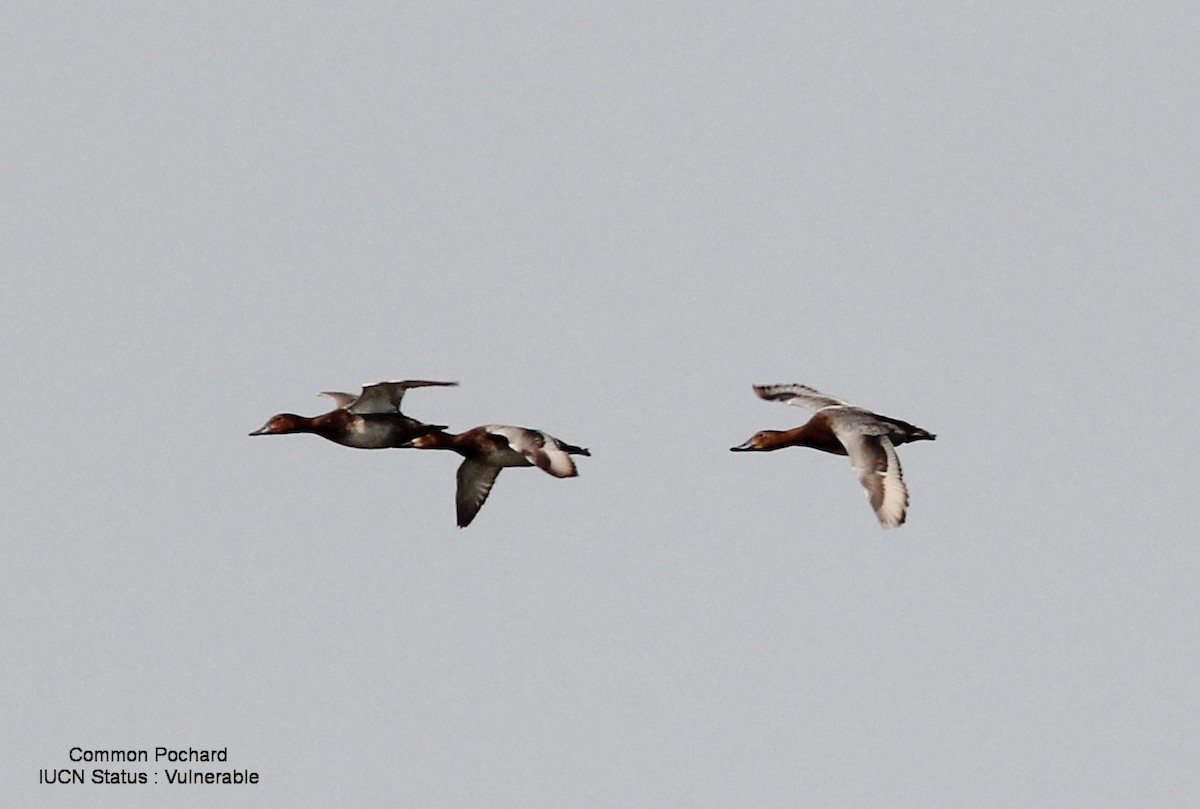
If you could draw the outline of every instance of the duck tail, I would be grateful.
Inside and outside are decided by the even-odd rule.
[[[892,442],[897,445],[905,443],[923,440],[936,440],[936,435],[916,426],[898,419],[886,419],[890,424],[889,432]]]
[[[905,441],[909,442],[921,440],[935,440],[937,436],[921,428],[913,427],[908,431],[905,437]]]
[[[571,455],[578,455],[592,457],[589,449],[563,443],[562,450]]]

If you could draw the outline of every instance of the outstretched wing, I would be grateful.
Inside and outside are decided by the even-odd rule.
[[[854,469],[881,524],[885,527],[897,527],[904,523],[909,499],[897,453],[890,440],[884,435],[871,435],[860,432],[838,431],[838,437],[846,448]]]
[[[778,385],[753,385],[754,392],[761,398],[768,401],[775,401],[816,411],[830,406],[848,406],[847,402],[819,392],[808,386],[796,384],[782,384]]]
[[[358,397],[352,394],[344,392],[328,391],[321,391],[318,395],[327,397],[333,400],[336,409],[346,409],[356,401]]]
[[[409,388],[431,386],[456,386],[458,382],[449,382],[418,380],[403,380],[376,383],[364,386],[360,395],[347,409],[356,414],[387,413],[399,412],[401,402],[405,393]]]
[[[456,506],[458,527],[466,527],[472,522],[486,500],[501,468],[467,459],[459,467],[457,473]]]

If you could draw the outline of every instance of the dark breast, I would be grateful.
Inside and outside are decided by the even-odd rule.
[[[833,454],[844,455],[848,454],[845,448],[833,432],[827,415],[823,413],[816,413],[800,430],[797,436],[797,444]]]

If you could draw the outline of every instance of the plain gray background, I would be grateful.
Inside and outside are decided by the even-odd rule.
[[[790,807],[1184,807],[1200,802],[1196,510],[1199,198],[1200,14],[1176,3],[218,3],[13,3],[0,11],[0,332],[3,564],[0,568],[0,787],[9,806]],[[471,528],[455,528],[453,454],[347,450],[312,436],[246,438],[274,412],[321,413],[316,391],[404,377],[460,379],[461,388],[411,392],[406,411],[460,429],[494,421],[535,427],[592,449],[573,481],[510,469]],[[799,425],[808,413],[755,399],[751,383],[802,382],[940,434],[900,450],[913,500],[907,527],[881,531],[846,460],[801,449],[751,456],[727,452],[759,428]],[[259,787],[38,787],[37,769],[64,767],[73,748],[229,747],[231,767],[260,771]]]

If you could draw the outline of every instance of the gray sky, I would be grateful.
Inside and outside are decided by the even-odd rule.
[[[1200,19],[1186,4],[1038,3],[412,4],[220,3],[9,3],[0,15],[0,369],[4,372],[0,595],[0,787],[18,806],[831,807],[1190,806],[1200,801],[1196,518],[1189,478],[1200,444],[1185,420],[1198,392]],[[453,454],[349,450],[310,436],[247,439],[273,412],[320,413],[316,391],[404,377],[461,379],[462,387],[411,392],[406,411],[459,429],[494,422],[533,426],[592,449],[573,481],[510,469],[471,528],[455,528]],[[752,456],[727,452],[759,428],[799,425],[808,414],[754,398],[751,383],[801,382],[934,431],[940,440],[900,449],[913,501],[905,528],[880,531],[846,460],[802,449]],[[260,772],[259,786],[39,787],[37,770],[70,767],[68,749],[162,747],[228,747],[231,767]]]

